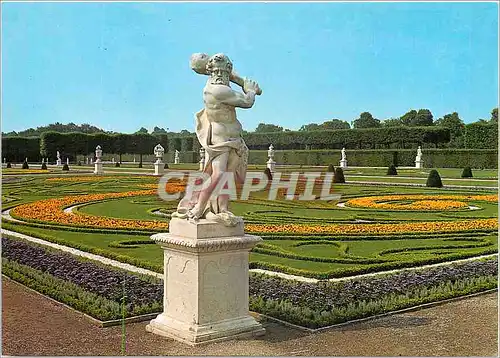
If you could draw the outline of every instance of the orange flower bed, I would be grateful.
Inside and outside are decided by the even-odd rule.
[[[47,178],[46,181],[55,182],[86,182],[99,181],[105,179],[118,179],[122,178],[127,179],[145,179],[145,177],[143,176],[124,176],[110,175],[106,176],[100,175],[96,175],[92,176],[79,176],[61,177],[57,177]]]
[[[460,209],[468,207],[467,201],[477,201],[498,202],[498,195],[416,195],[386,195],[384,196],[371,196],[351,199],[346,202],[346,206],[352,207],[389,210],[438,210],[436,211]],[[410,203],[398,203],[393,201],[413,201]]]
[[[64,212],[65,208],[79,204],[108,199],[138,196],[145,195],[155,195],[155,190],[143,190],[118,193],[94,194],[88,195],[68,196],[63,198],[42,200],[18,206],[11,210],[12,215],[21,219],[28,219],[56,224],[101,228],[140,229],[168,229],[168,223],[161,221],[133,220],[102,217],[80,213],[68,213]]]
[[[155,229],[168,230],[168,222],[153,220],[134,220],[102,217],[80,213],[70,213],[64,212],[65,208],[80,204],[108,199],[148,195],[155,195],[157,190],[151,189],[150,190],[132,191],[128,192],[69,196],[63,198],[42,200],[17,206],[11,212],[16,218],[40,221],[55,224],[82,226],[96,228],[123,229]],[[277,233],[300,234],[351,234],[366,235],[443,232],[456,232],[476,230],[493,230],[498,228],[497,218],[472,220],[400,223],[366,224],[329,224],[325,225],[307,224],[245,224],[246,231],[250,233],[262,234]],[[492,201],[496,195],[470,196],[471,200],[485,200]]]
[[[303,234],[392,234],[415,233],[442,232],[456,232],[485,229],[483,230],[498,229],[497,218],[485,219],[458,221],[406,223],[384,224],[338,224],[318,225],[296,224],[274,224],[270,225],[262,224],[250,224],[244,225],[249,232],[260,233],[280,233]]]

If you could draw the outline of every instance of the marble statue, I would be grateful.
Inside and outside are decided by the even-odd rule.
[[[179,156],[180,152],[177,150],[175,150],[174,159],[174,164],[179,164],[180,162]]]
[[[62,165],[61,156],[60,158],[60,153],[58,150],[56,153],[57,158],[56,163],[57,166],[61,166]]]
[[[273,174],[275,171],[275,167],[276,163],[274,160],[274,154],[275,152],[274,147],[271,143],[268,150],[268,161],[266,162],[266,166]]]
[[[233,173],[236,184],[244,181],[247,167],[248,149],[241,135],[242,127],[236,116],[236,108],[251,108],[255,101],[255,96],[261,92],[258,84],[254,80],[243,79],[233,72],[233,64],[226,55],[220,53],[209,57],[203,54],[194,54],[191,58],[191,67],[197,73],[210,75],[203,92],[204,108],[195,114],[196,134],[198,139],[205,152],[205,164],[203,172],[210,176],[211,182],[207,188],[181,200],[173,217],[183,218],[196,220],[204,218],[213,221],[220,222],[227,226],[236,225],[243,220],[229,211],[229,197],[225,195],[220,195],[214,198],[212,194],[222,176],[226,172]],[[230,81],[234,82],[242,87],[243,93],[233,90],[230,86]]]
[[[423,163],[424,165],[422,158],[422,151],[420,146],[418,146],[416,159],[415,160],[415,168],[423,168]]]
[[[345,147],[343,147],[341,151],[341,155],[340,166],[342,168],[347,168],[347,163]]]
[[[416,161],[421,161],[422,155],[422,153],[421,146],[418,146],[417,152]]]

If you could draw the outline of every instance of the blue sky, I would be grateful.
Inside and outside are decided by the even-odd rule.
[[[400,116],[410,109],[429,108],[436,118],[456,110],[466,123],[488,118],[498,101],[498,3],[128,3],[8,3],[2,2],[2,131],[21,130],[57,122],[89,123],[105,129],[131,133],[142,127],[150,129],[157,126],[176,131],[183,129],[193,130],[193,114],[202,108],[202,90],[207,77],[193,73],[189,66],[189,56],[196,52],[214,53],[223,51],[231,58],[238,73],[256,80],[264,91],[252,109],[237,111],[245,130],[252,130],[261,122],[278,124],[291,129],[298,129],[302,124],[338,118],[350,122],[366,110],[379,119]]]

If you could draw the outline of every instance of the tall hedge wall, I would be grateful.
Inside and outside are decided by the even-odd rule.
[[[5,159],[8,162],[23,162],[27,157],[29,162],[37,162],[41,161],[40,150],[40,138],[36,137],[6,137],[2,139],[2,149],[1,160]]]
[[[414,147],[426,143],[432,143],[435,147],[440,144],[449,142],[450,138],[450,132],[448,128],[436,127],[389,127],[387,128],[353,129],[313,131],[291,131],[267,133],[248,133],[243,136],[249,149],[263,150],[268,148],[271,142],[275,148],[286,149],[340,149],[344,147],[347,149],[365,149]]]
[[[475,168],[498,168],[498,150],[484,149],[425,149],[423,152],[424,167],[442,167],[461,168],[468,166]],[[415,166],[416,150],[398,149],[396,150],[347,150],[346,154],[348,162],[348,166],[375,166],[384,167],[394,163],[398,166]],[[341,150],[277,150],[275,153],[275,160],[278,165],[286,164],[307,165],[339,165],[341,154]],[[249,157],[249,164],[265,164],[268,158],[267,151],[263,151],[251,150]]]
[[[480,122],[475,122],[477,123],[472,123],[465,126],[465,144],[466,148],[482,149],[485,148],[498,148],[498,126],[495,124],[484,123]]]

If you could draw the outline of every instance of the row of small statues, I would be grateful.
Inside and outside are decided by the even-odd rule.
[[[275,169],[274,153],[275,153],[274,147],[271,143],[268,150],[268,157],[267,166],[273,173]],[[154,149],[154,154],[157,159],[156,163],[162,163],[162,160],[165,150],[159,143]],[[423,166],[422,153],[421,146],[418,146],[416,160],[415,158],[416,167],[419,168]],[[343,147],[341,151],[340,167],[347,167],[346,151]],[[205,152],[204,148],[200,148],[200,170],[202,170],[205,162]],[[102,156],[102,148],[98,145],[95,152],[96,156],[96,162],[99,162]],[[174,159],[175,164],[180,164],[180,152],[177,150],[175,150]],[[61,165],[61,160],[60,153],[61,152],[57,151],[56,155],[57,159],[56,165]],[[86,164],[93,164],[93,158],[86,158]],[[48,158],[45,158],[45,163],[48,163]],[[67,164],[69,164],[69,158],[67,158]],[[4,163],[6,163],[6,158],[4,158]],[[42,163],[44,163],[44,158],[42,158]],[[112,161],[114,164],[114,157]],[[134,160],[135,163],[135,157]]]

